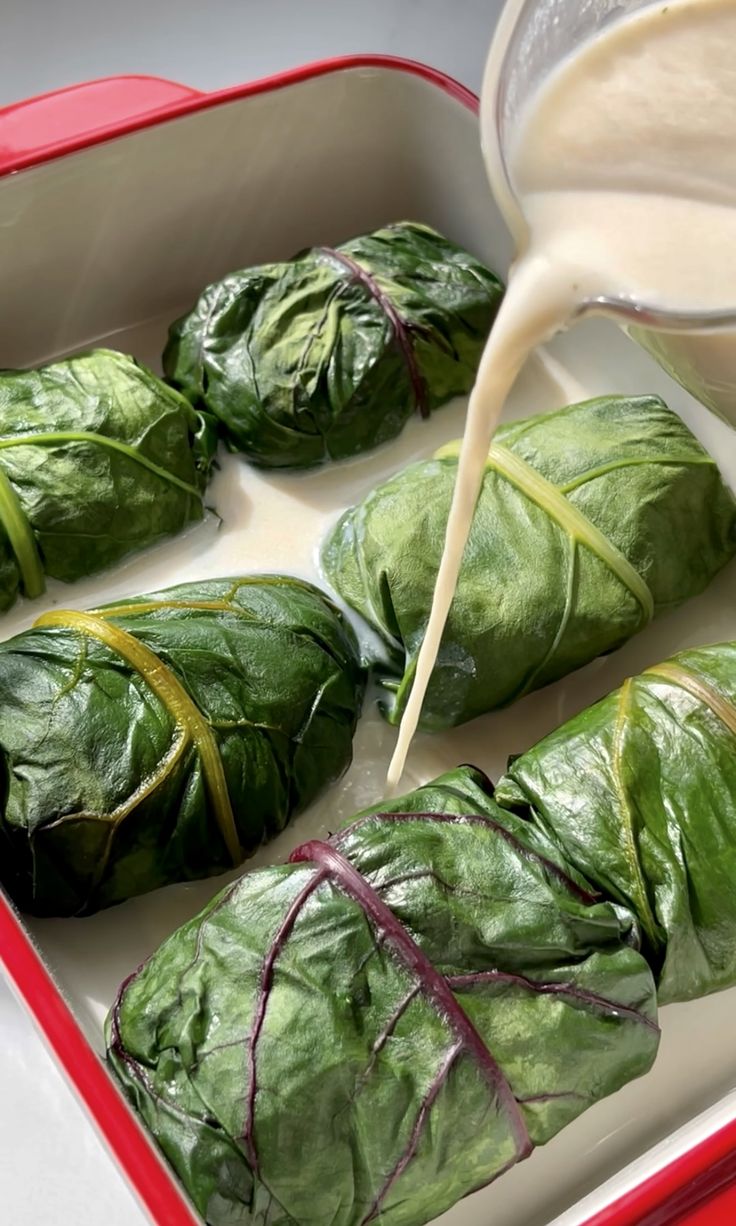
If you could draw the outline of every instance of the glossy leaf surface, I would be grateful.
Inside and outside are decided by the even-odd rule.
[[[184,398],[127,355],[98,349],[36,370],[0,372],[0,609],[11,607],[20,592],[35,597],[44,591],[44,574],[68,582],[94,573],[202,518],[203,494],[213,458],[215,438],[210,418],[194,411]]]
[[[0,824],[0,879],[21,908],[43,915],[86,913],[166,884],[224,872],[278,831],[348,765],[364,685],[354,635],[338,610],[312,585],[277,575],[190,583],[85,614],[69,610],[44,614],[33,629],[0,644],[0,769],[2,781]]]
[[[480,262],[426,226],[406,222],[387,227],[334,248],[314,247],[286,262],[237,271],[206,289],[191,312],[172,325],[164,359],[165,375],[195,403],[202,403],[219,418],[228,443],[255,463],[269,467],[304,467],[362,452],[396,436],[415,411],[425,416],[454,396],[470,391],[484,343],[502,297],[503,285]]]
[[[733,887],[736,870],[736,642],[689,650],[626,681],[620,689],[572,719],[513,762],[497,789],[497,799],[541,825],[564,848],[567,857],[599,890],[637,914],[647,955],[657,972],[660,1001],[687,1000],[736,983],[736,892]]]
[[[596,1101],[649,1068],[658,1046],[654,987],[630,915],[597,898],[541,831],[495,805],[482,774],[466,766],[361,818],[326,842],[305,844],[286,865],[247,873],[172,937],[124,984],[108,1023],[109,1055],[113,1068],[207,1222],[214,1226],[304,1226],[308,1224],[420,1226],[474,1188],[495,1178]]]
[[[423,712],[422,726],[430,731],[459,723],[509,703],[619,646],[656,616],[702,591],[736,550],[736,505],[716,466],[681,420],[656,397],[605,397],[502,426],[491,451],[458,586]],[[323,566],[336,592],[377,630],[386,644],[386,658],[376,662],[390,722],[398,722],[406,702],[430,607],[457,469],[457,445],[449,445],[431,460],[417,463],[388,480],[342,517],[322,549]]]

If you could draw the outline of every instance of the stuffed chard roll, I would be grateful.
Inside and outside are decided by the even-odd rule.
[[[479,771],[464,767],[362,818],[327,841],[300,846],[287,865],[247,873],[171,937],[123,986],[107,1024],[108,1055],[115,1072],[209,1226],[304,1226],[308,1224],[419,1226],[521,1160],[593,1103],[649,1069],[658,1047],[655,989],[631,913],[599,898],[543,831],[496,806]]]
[[[701,592],[736,551],[736,503],[713,461],[680,419],[656,396],[599,398],[501,427],[492,446],[457,589],[423,711],[422,727],[435,731],[505,705],[616,648],[660,614]],[[343,516],[322,548],[323,567],[336,592],[377,630],[386,645],[385,655],[373,659],[386,694],[385,711],[392,724],[401,720],[429,614],[457,469],[458,445],[450,444],[430,460],[417,463],[388,480]]]
[[[736,840],[736,642],[688,650],[647,670],[515,758],[496,788],[470,766],[364,815],[331,838],[298,848],[287,866],[250,873],[175,934],[123,985],[107,1023],[108,1053],[113,1068],[210,1226],[254,1226],[267,1213],[272,1223],[419,1226],[544,1142],[590,1103],[647,1069],[656,1051],[654,984],[660,1003],[691,998],[736,984],[736,904],[733,887]]]
[[[0,611],[12,606],[19,593],[33,598],[44,591],[46,575],[68,582],[90,575],[202,518],[203,498],[216,442],[210,419],[195,411],[187,400],[125,354],[98,349],[36,370],[0,372]]]
[[[567,861],[586,876],[599,892],[636,914],[648,959],[657,973],[660,1002],[691,999],[736,983],[736,642],[688,650],[626,681],[620,689],[581,713],[512,762],[496,790],[496,800],[532,821],[565,849]]]
[[[415,411],[424,416],[456,395],[470,392],[485,340],[503,295],[502,283],[476,259],[427,226],[406,222],[386,227],[336,247],[313,247],[289,261],[237,271],[205,289],[192,311],[172,325],[163,360],[166,376],[194,402],[202,404],[218,417],[229,445],[263,467],[303,467],[358,454],[396,436]]]
[[[63,609],[44,614],[29,631],[0,644],[0,880],[21,909],[44,915],[85,914],[171,882],[205,877],[231,868],[273,835],[348,765],[364,685],[353,632],[333,604],[314,586],[278,575],[186,584],[86,613]]]

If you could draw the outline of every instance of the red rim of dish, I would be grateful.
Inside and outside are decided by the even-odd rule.
[[[202,93],[163,79],[135,76],[102,79],[46,94],[0,109],[0,178],[109,140],[189,114],[341,71],[378,68],[416,76],[446,93],[470,110],[478,112],[478,97],[454,79],[420,62],[384,55],[354,55],[318,61],[245,84],[210,93]],[[50,1047],[109,1146],[126,1177],[157,1226],[196,1226],[200,1222],[179,1186],[84,1035],[71,1010],[30,939],[17,912],[0,891],[0,960]],[[585,1221],[584,1226],[672,1226],[675,1222],[695,1226],[721,1226],[736,1219],[736,1123],[734,1119]]]
[[[433,68],[416,61],[386,55],[362,54],[331,58],[300,66],[261,79],[208,93],[159,78],[134,75],[98,79],[47,93],[0,108],[0,176],[23,170],[112,139],[180,117],[338,72],[365,69],[387,69],[418,77],[448,94],[470,110],[478,112],[478,98],[461,83]]]

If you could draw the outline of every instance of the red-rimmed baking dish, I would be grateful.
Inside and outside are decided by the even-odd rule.
[[[510,255],[509,241],[491,200],[480,156],[475,98],[459,84],[421,64],[375,55],[326,61],[212,95],[144,76],[102,80],[51,94],[0,110],[0,366],[28,364],[102,340],[156,364],[167,322],[189,305],[203,284],[236,267],[284,256],[313,243],[337,241],[386,221],[409,216],[433,224],[504,272]],[[471,1197],[440,1219],[448,1226],[544,1226],[658,1226],[679,1221],[701,1226],[736,1221],[736,1093],[736,1054],[730,1041],[735,991],[663,1012],[663,1050],[654,1072],[598,1106],[493,1187]],[[0,957],[15,986],[152,1218],[160,1226],[192,1226],[198,1219],[106,1072],[101,1056],[101,1020],[117,983],[172,928],[201,905],[218,883],[206,882],[161,893],[89,919],[27,922],[0,896]],[[458,403],[424,424],[413,422],[399,442],[354,464],[296,478],[264,478],[228,456],[212,492],[226,528],[218,533],[211,522],[112,574],[67,590],[52,585],[47,599],[80,606],[181,579],[259,566],[257,516],[298,516],[300,544],[288,543],[270,565],[310,572],[316,536],[328,520],[389,470],[460,432],[464,407]],[[734,582],[727,574],[697,606],[645,633],[625,649],[487,724],[484,767],[497,771],[506,755],[651,660],[700,638],[728,637]],[[729,455],[729,434],[612,328],[592,323],[563,339],[524,373],[511,411],[549,408],[577,391],[663,390],[718,458]],[[369,748],[378,761],[390,741],[372,715],[364,720],[349,781],[258,859],[274,859],[360,804],[361,754]],[[428,775],[470,755],[461,730],[424,752],[415,769]],[[28,624],[39,610],[27,605],[3,620],[6,635]],[[734,482],[736,463],[726,458],[723,471]]]

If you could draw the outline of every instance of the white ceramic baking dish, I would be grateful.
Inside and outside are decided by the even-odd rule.
[[[480,154],[474,98],[461,87],[421,65],[374,57],[319,64],[214,96],[143,78],[98,82],[0,111],[0,367],[28,364],[102,340],[157,365],[168,321],[187,307],[205,283],[233,268],[287,255],[308,244],[336,242],[386,221],[409,217],[431,223],[505,273],[510,246],[487,187]],[[581,1226],[647,1226],[678,1220],[715,1224],[736,1220],[732,1192],[711,1198],[730,1178],[736,1129],[736,1047],[732,1039],[736,990],[692,1004],[664,1009],[662,1049],[653,1072],[595,1107],[524,1164],[445,1214],[442,1226]],[[177,925],[202,905],[220,883],[210,881],[168,889],[85,920],[24,922],[0,899],[0,957],[52,1048],[84,1100],[156,1224],[179,1226],[196,1220],[100,1062],[102,1020],[119,981]],[[409,426],[400,440],[359,460],[303,475],[260,475],[235,457],[225,457],[210,496],[221,515],[107,575],[71,588],[51,584],[46,601],[80,607],[190,578],[268,569],[314,576],[316,543],[339,512],[384,476],[461,433],[464,405],[457,404]],[[685,645],[733,636],[736,568],[730,567],[704,596],[643,633],[621,651],[508,710],[437,738],[420,737],[409,761],[410,779],[427,779],[459,761],[474,761],[496,777],[509,756],[640,668]],[[736,484],[736,453],[730,431],[704,411],[610,325],[587,324],[560,340],[525,370],[508,412],[532,413],[596,391],[659,391],[681,412]],[[271,861],[378,797],[394,733],[368,712],[356,738],[356,762],[343,781],[256,859]],[[27,626],[41,610],[27,603],[2,620],[7,636]],[[276,521],[282,530],[264,554],[261,528]]]

